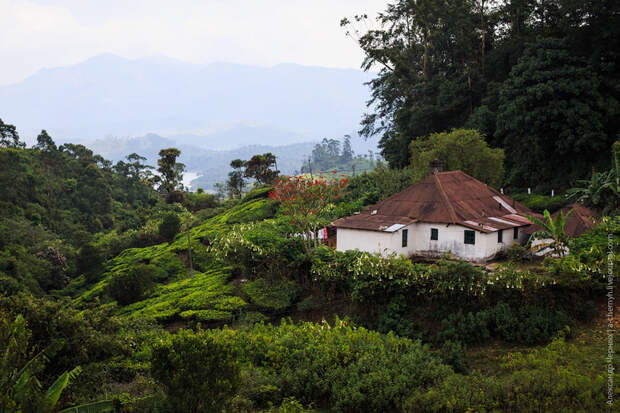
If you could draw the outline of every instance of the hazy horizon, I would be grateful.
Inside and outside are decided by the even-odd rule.
[[[0,6],[3,12],[0,16],[0,55],[12,64],[0,67],[0,87],[16,83],[46,68],[70,66],[92,57],[108,53],[129,59],[137,59],[153,56],[165,56],[188,63],[204,64],[222,62],[268,67],[283,63],[336,68],[359,68],[363,59],[363,53],[339,25],[340,19],[362,13],[373,15],[385,8],[386,0],[317,0],[311,3],[295,0],[266,0],[259,3],[247,0],[215,1],[184,0],[172,3],[161,0],[136,0],[129,4],[119,0],[97,3],[78,0],[0,0]]]

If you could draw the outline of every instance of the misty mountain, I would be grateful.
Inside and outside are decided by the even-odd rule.
[[[357,129],[369,95],[368,87],[364,85],[373,75],[358,70],[311,67],[283,63],[270,68],[224,63],[200,65],[159,57],[130,60],[105,53],[72,66],[45,69],[18,83],[0,88],[0,119],[15,125],[30,143],[41,129],[45,129],[58,141],[88,141],[108,135],[119,136],[140,136],[151,132],[193,145],[213,149],[229,149],[248,144],[277,145],[320,140],[325,137],[339,137]]]

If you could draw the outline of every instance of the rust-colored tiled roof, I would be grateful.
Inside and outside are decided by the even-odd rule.
[[[449,171],[430,175],[419,182],[367,209],[359,214],[337,220],[332,224],[336,227],[375,230],[397,223],[407,224],[405,220],[410,222],[447,223],[459,224],[485,232],[531,224],[522,214],[532,214],[529,209],[476,179],[461,171]]]
[[[600,219],[600,215],[596,212],[580,204],[575,203],[564,207],[560,210],[552,214],[553,219],[561,212],[559,211],[563,211],[565,215],[569,213],[569,211],[573,211],[568,217],[565,222],[565,233],[570,237],[577,237],[585,232],[594,228]],[[542,229],[536,225],[532,225],[526,229],[527,233],[531,234]]]

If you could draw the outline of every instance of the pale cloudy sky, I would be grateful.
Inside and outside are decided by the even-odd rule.
[[[189,62],[202,63],[217,61],[263,65],[272,65],[285,62],[319,66],[359,68],[363,57],[359,48],[339,25],[340,18],[362,13],[373,15],[385,8],[389,0],[0,0],[0,85],[17,82],[42,68],[69,65],[102,53],[110,53],[129,58],[163,55]]]

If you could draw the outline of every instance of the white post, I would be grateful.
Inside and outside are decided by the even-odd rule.
[[[528,195],[531,194],[531,188],[528,187]]]
[[[554,197],[554,189],[552,189],[551,192],[551,197]]]
[[[503,196],[504,193],[503,188],[500,188],[500,191]]]

